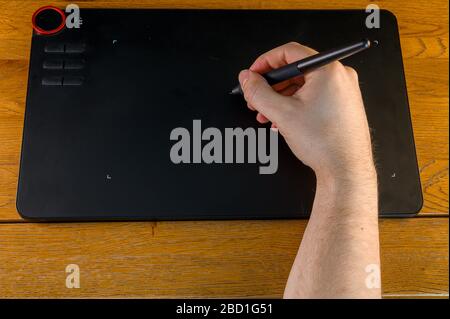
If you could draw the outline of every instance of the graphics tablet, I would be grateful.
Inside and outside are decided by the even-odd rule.
[[[362,10],[290,10],[121,10],[81,9],[82,23],[79,28],[64,27],[54,34],[33,33],[16,209],[24,218],[36,220],[195,219],[240,219],[301,218],[309,216],[315,193],[315,174],[292,154],[282,138],[278,137],[276,170],[270,174],[270,128],[256,122],[254,113],[247,108],[244,99],[227,94],[236,83],[239,71],[248,67],[262,52],[291,41],[296,41],[320,51],[365,38],[376,39],[379,45],[347,59],[343,63],[357,69],[373,141],[378,173],[380,214],[384,216],[409,216],[418,212],[423,204],[396,19],[390,12],[381,11],[380,28],[368,29],[365,24],[367,13]],[[254,158],[247,152],[250,143],[244,142],[245,156],[239,160],[235,145],[229,149],[226,139],[226,128],[240,128],[257,138],[265,134],[258,146],[267,152]],[[219,131],[222,154],[215,153],[216,161],[202,153],[209,140],[201,138]],[[177,141],[187,130],[190,143],[182,146],[184,153],[173,148]]]

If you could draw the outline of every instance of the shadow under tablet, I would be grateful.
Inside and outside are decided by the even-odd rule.
[[[226,128],[259,128],[254,112],[250,111],[241,97],[231,96],[227,93],[237,82],[237,74],[263,52],[290,41],[297,41],[321,51],[363,38],[378,39],[378,46],[347,59],[345,63],[358,71],[373,141],[378,170],[380,202],[380,214],[387,216],[408,216],[417,212],[423,205],[396,21],[394,16],[385,10],[381,12],[381,29],[367,29],[364,25],[366,14],[363,10],[315,11],[169,10],[117,10],[83,9],[81,13],[83,23],[80,29],[66,29],[53,36],[33,35],[17,203],[18,212],[25,218],[41,220],[181,219],[301,218],[309,216],[315,193],[315,177],[313,172],[296,159],[280,136],[277,173],[269,175],[259,174],[259,163],[211,164],[204,163],[174,164],[170,157],[170,151],[175,142],[169,139],[173,128],[182,127],[192,130],[193,120],[201,120],[202,129],[214,127],[224,132]]]

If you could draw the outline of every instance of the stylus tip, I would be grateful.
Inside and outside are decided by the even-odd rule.
[[[238,85],[229,92],[230,95],[236,95],[243,94],[242,90],[240,86],[241,85]]]

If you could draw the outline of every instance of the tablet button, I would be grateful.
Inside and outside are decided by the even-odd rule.
[[[86,49],[86,45],[83,43],[67,43],[65,47],[65,52],[68,53],[83,53]]]
[[[63,67],[63,62],[62,60],[50,59],[49,60],[45,60],[43,63],[43,68],[46,69],[62,69]]]
[[[63,80],[63,86],[77,86],[82,85],[84,78],[80,76],[65,76]]]
[[[47,53],[63,53],[64,51],[64,44],[56,43],[49,43],[44,47],[44,51]]]
[[[82,59],[70,59],[64,61],[64,69],[81,69],[84,67],[85,61]]]
[[[45,86],[61,86],[62,84],[62,77],[60,76],[47,76],[43,78],[42,79],[42,85]]]

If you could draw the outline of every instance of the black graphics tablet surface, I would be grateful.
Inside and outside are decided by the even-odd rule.
[[[277,149],[271,149],[269,127],[258,124],[242,98],[227,94],[237,82],[237,74],[263,52],[290,41],[297,41],[321,51],[365,38],[376,39],[379,45],[349,58],[343,62],[357,69],[372,136],[378,170],[380,214],[386,216],[410,216],[421,208],[422,198],[396,19],[390,12],[381,11],[380,29],[365,27],[367,13],[362,10],[315,11],[181,10],[117,10],[81,9],[81,28],[66,28],[54,35],[33,34],[17,200],[17,209],[24,218],[43,220],[177,219],[299,218],[309,216],[315,193],[315,174],[296,159],[279,135]],[[237,137],[227,141],[227,130],[241,128],[260,143],[254,157],[248,150],[250,141],[243,139],[244,157],[239,159]],[[221,152],[202,154],[208,142],[208,138],[218,134]],[[187,133],[187,144],[174,146]]]

